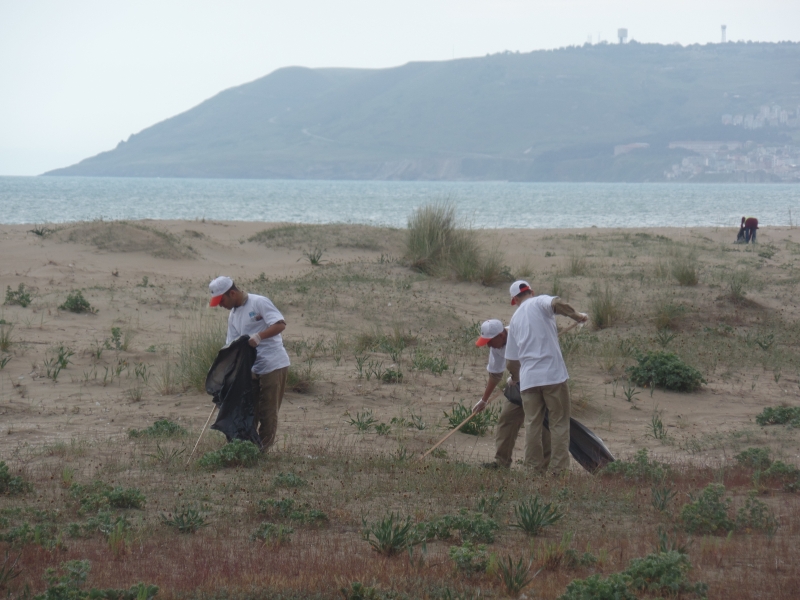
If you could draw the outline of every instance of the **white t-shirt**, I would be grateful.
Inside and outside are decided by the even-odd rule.
[[[498,349],[489,347],[489,358],[487,368],[487,372],[495,374],[499,373],[501,374],[505,371],[506,365],[506,345]],[[508,331],[508,327],[505,327],[506,331]]]
[[[541,295],[524,301],[513,315],[509,325],[509,334],[505,354],[507,360],[520,360],[520,387],[522,391],[534,387],[557,384],[566,381],[569,376],[560,349],[554,310],[552,306],[553,296]]]
[[[244,335],[249,336],[260,332],[284,318],[275,306],[268,298],[254,294],[248,294],[246,302],[242,306],[231,309],[229,316],[226,345]],[[282,342],[281,334],[262,340],[256,348],[256,360],[251,371],[259,376],[290,365],[290,360]]]

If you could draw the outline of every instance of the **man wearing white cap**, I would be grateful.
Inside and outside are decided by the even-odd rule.
[[[283,316],[268,298],[254,294],[249,294],[238,289],[231,278],[221,275],[208,284],[211,295],[210,306],[220,306],[230,311],[226,341],[229,344],[242,336],[248,336],[252,347],[256,348],[256,359],[252,368],[253,377],[259,381],[259,394],[254,406],[254,414],[262,444],[265,450],[274,443],[277,430],[278,412],[282,403],[290,362],[289,357],[284,348],[281,334],[287,326]]]
[[[487,370],[490,376],[481,400],[473,408],[473,413],[482,412],[486,408],[489,397],[502,378],[503,373],[506,367],[506,358],[505,354],[508,332],[499,319],[492,319],[484,322],[481,327],[481,333],[475,345],[479,347],[486,346],[490,349]],[[482,465],[487,468],[510,468],[512,461],[512,457],[519,431],[524,421],[525,414],[521,402],[516,402],[506,398],[496,428],[496,448],[495,461]],[[550,457],[550,436],[549,431],[543,428],[542,433],[542,443],[546,457]]]
[[[570,434],[570,400],[567,369],[561,353],[555,316],[559,314],[580,322],[587,322],[588,315],[576,311],[557,297],[544,295],[534,296],[530,284],[520,280],[510,286],[511,305],[520,305],[510,321],[506,352],[507,366],[514,382],[519,382],[525,416],[526,439],[525,464],[543,472],[558,474],[568,471],[570,458],[569,452]],[[542,433],[545,410],[549,410],[549,425],[551,438],[552,456],[547,461],[542,444]]]

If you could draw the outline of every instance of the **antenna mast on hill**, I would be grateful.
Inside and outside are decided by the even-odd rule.
[[[626,43],[628,35],[628,30],[625,28],[620,28],[619,30],[618,28],[618,33],[619,43],[622,44]]]
[[[722,25],[721,26],[721,43],[724,44],[726,43],[726,30],[727,26],[724,24]]]

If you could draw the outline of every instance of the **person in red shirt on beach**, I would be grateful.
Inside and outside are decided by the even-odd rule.
[[[756,232],[758,228],[758,219],[754,217],[742,217],[741,226],[744,230],[745,239],[745,243],[756,243]]]

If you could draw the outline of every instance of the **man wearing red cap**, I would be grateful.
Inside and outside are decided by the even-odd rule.
[[[534,297],[530,284],[525,281],[516,281],[510,287],[511,305],[520,305],[510,321],[506,352],[507,366],[514,382],[519,382],[525,416],[526,439],[525,464],[543,472],[558,474],[568,471],[570,458],[569,452],[570,434],[570,401],[567,370],[561,353],[555,316],[559,314],[580,322],[587,322],[587,314],[577,312],[557,297],[542,295]],[[542,433],[545,410],[549,411],[549,423],[551,439],[552,456],[547,460],[542,443]]]
[[[283,345],[281,334],[287,326],[284,317],[267,297],[240,291],[230,277],[222,276],[213,280],[209,285],[211,296],[210,306],[220,306],[230,311],[226,341],[229,344],[242,336],[248,336],[252,347],[256,348],[256,359],[252,368],[253,377],[259,381],[259,395],[254,404],[254,414],[262,444],[265,450],[274,443],[276,435],[278,415],[285,389],[290,361]]]
[[[481,400],[473,407],[473,413],[482,412],[486,408],[489,397],[500,381],[506,366],[505,352],[507,341],[508,331],[499,319],[492,319],[484,322],[481,327],[481,334],[476,342],[476,346],[481,347],[485,346],[489,348],[489,359],[487,367],[489,378]],[[512,457],[519,431],[524,421],[524,412],[521,401],[516,401],[506,398],[503,404],[496,428],[496,448],[495,461],[482,465],[487,468],[509,468],[512,463]],[[543,428],[542,433],[542,443],[546,459],[550,457],[550,436],[549,431]]]

